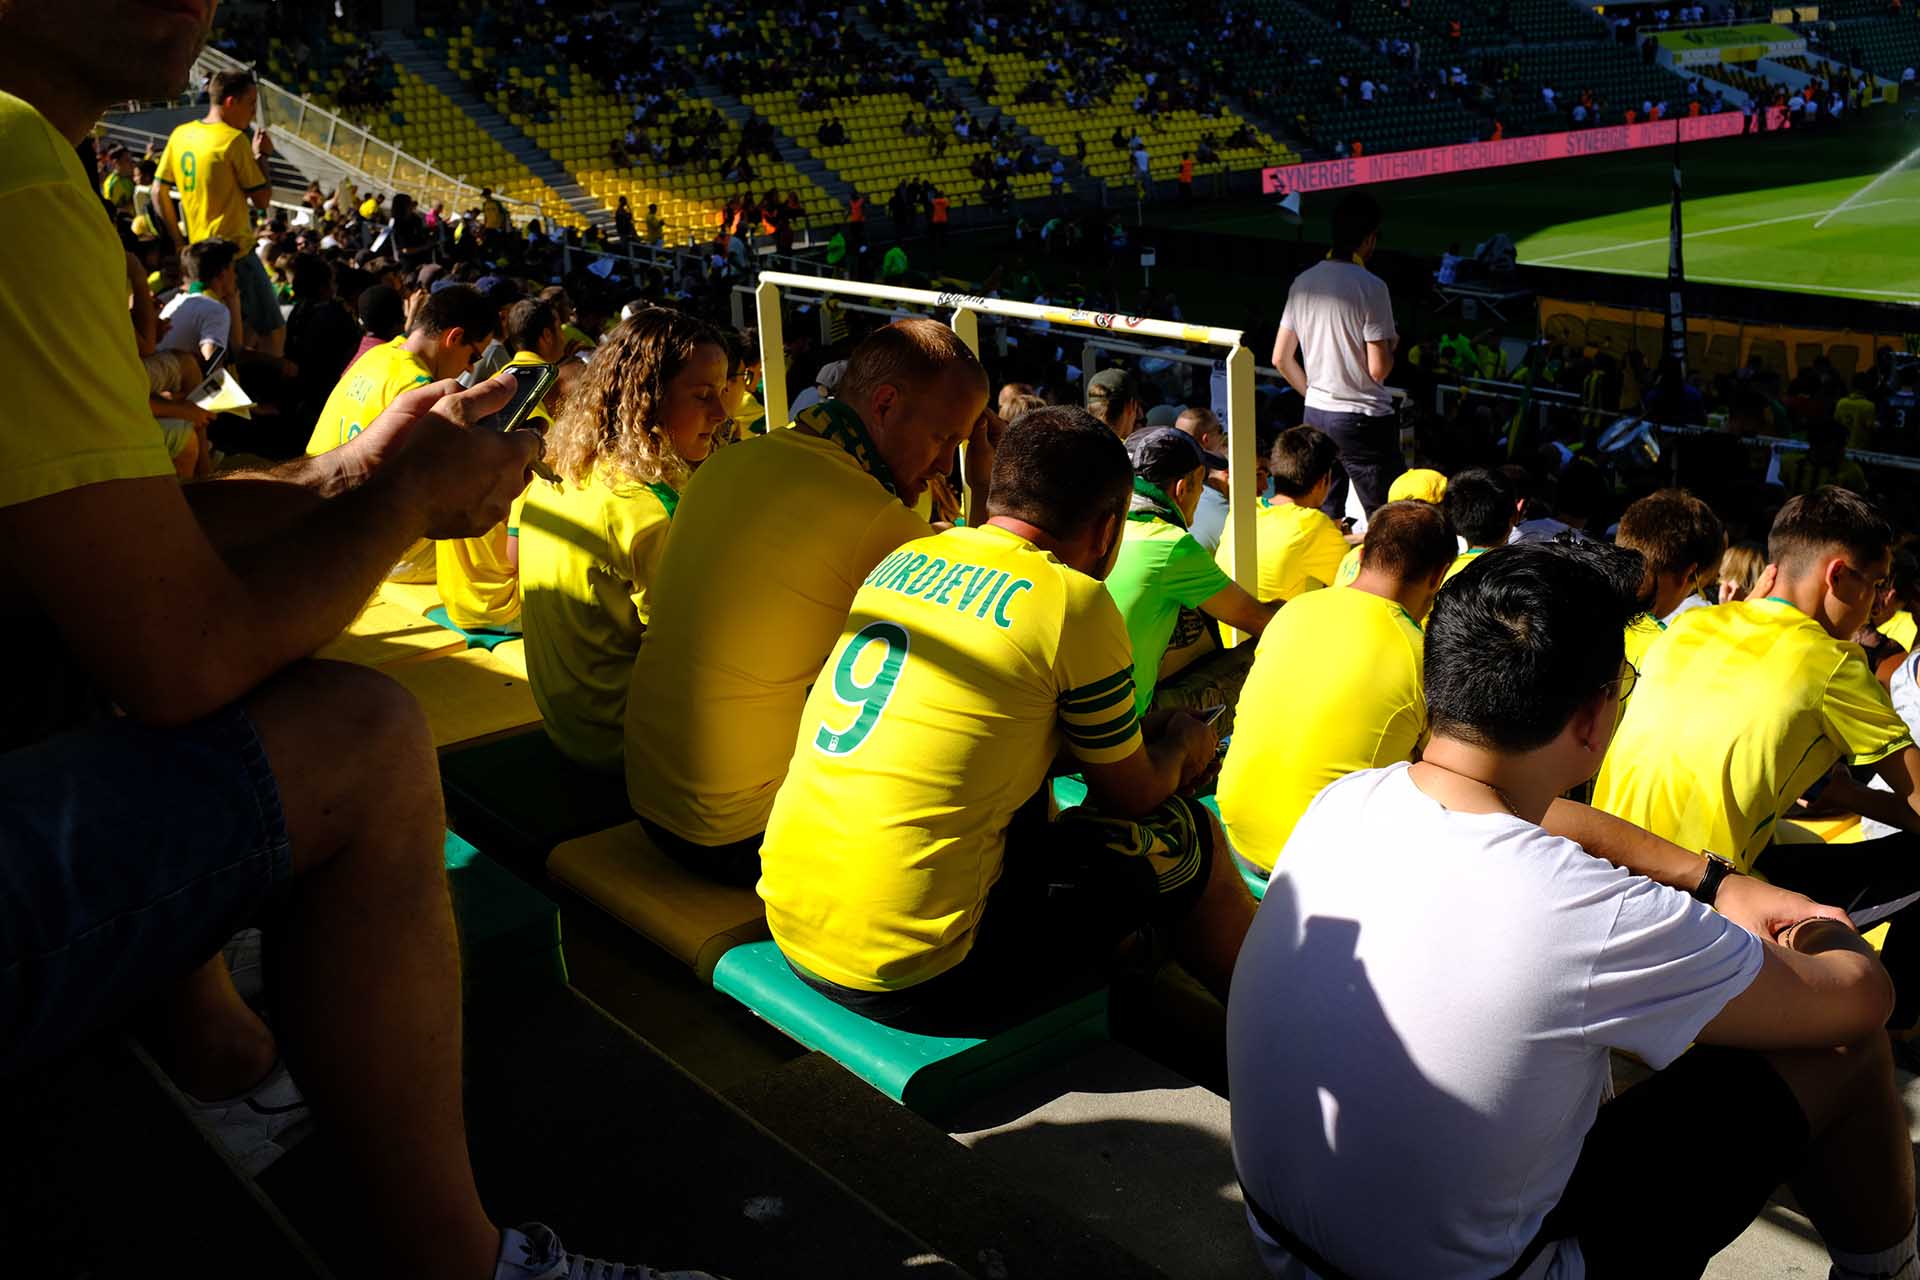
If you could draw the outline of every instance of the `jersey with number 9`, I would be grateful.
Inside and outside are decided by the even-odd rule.
[[[1010,532],[990,525],[957,529],[904,545],[874,569],[856,596],[846,627],[809,695],[789,772],[775,802],[763,846],[761,886],[772,932],[788,955],[813,972],[854,989],[885,990],[924,980],[965,956],[984,896],[1000,873],[1006,827],[1017,809],[1038,791],[1061,745],[1090,763],[1123,759],[1138,749],[1129,640],[1117,608],[1102,585]]]

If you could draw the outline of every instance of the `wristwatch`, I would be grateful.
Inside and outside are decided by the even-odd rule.
[[[1692,891],[1692,897],[1709,906],[1713,905],[1720,885],[1729,876],[1742,874],[1728,859],[1707,852],[1703,857],[1707,866],[1700,881]]]

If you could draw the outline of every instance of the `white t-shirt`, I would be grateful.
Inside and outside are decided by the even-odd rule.
[[[1323,790],[1296,825],[1239,958],[1233,981],[1227,1036],[1235,1162],[1252,1197],[1332,1264],[1352,1273],[1421,1276],[1495,1275],[1513,1264],[1560,1198],[1610,1083],[1608,1049],[1620,1048],[1664,1069],[1761,969],[1761,941],[1683,893],[1621,870],[1516,817],[1449,812],[1413,785],[1406,764],[1355,773]],[[1579,1280],[1585,1265],[1575,1242],[1549,1247],[1527,1276]],[[1262,1243],[1269,1270],[1286,1280],[1311,1277],[1305,1265]]]
[[[1383,281],[1352,261],[1327,259],[1301,273],[1291,285],[1281,324],[1298,335],[1308,383],[1305,406],[1323,411],[1381,416],[1392,412],[1391,394],[1370,375],[1367,366],[1367,342],[1393,342],[1397,337],[1389,291]]]
[[[192,352],[198,358],[202,354],[202,342],[212,342],[223,348],[230,346],[231,314],[225,302],[209,295],[182,292],[169,301],[161,311],[159,316],[170,325],[157,344],[157,349],[165,351],[179,350]]]

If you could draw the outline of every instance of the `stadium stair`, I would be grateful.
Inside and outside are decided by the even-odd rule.
[[[453,102],[470,120],[563,199],[580,218],[589,223],[611,224],[611,213],[581,186],[558,160],[493,107],[479,99],[445,63],[443,53],[425,41],[391,30],[378,33],[377,40],[386,55]]]
[[[852,186],[778,124],[772,123],[776,154],[780,160],[791,165],[834,201],[833,209],[813,212],[822,215],[819,225],[824,228],[836,226],[852,194]],[[753,110],[718,85],[707,81],[696,81],[693,91],[735,125],[736,129],[742,128],[753,116]]]
[[[1056,158],[1065,161],[1069,192],[1081,198],[1092,200],[1104,206],[1106,202],[1106,184],[1085,170],[1070,153],[1064,152],[1023,125],[1010,113],[980,97],[974,82],[951,73],[940,59],[923,59],[932,69],[936,83],[976,119],[984,121],[998,114],[1004,114],[1003,127],[1011,131],[1013,137],[1034,147],[1036,154],[1050,167]],[[864,36],[905,53],[918,55],[869,18],[863,10],[854,16],[854,28]]]

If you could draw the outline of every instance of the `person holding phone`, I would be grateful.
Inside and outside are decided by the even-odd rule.
[[[500,521],[540,445],[532,432],[471,429],[509,398],[504,380],[462,392],[446,379],[404,391],[329,454],[182,486],[154,431],[128,320],[124,257],[74,151],[111,102],[178,95],[211,24],[213,6],[94,0],[14,0],[0,7],[0,345],[9,352],[10,405],[25,429],[0,432],[0,570],[16,620],[0,639],[8,670],[33,674],[0,688],[0,846],[6,850],[0,921],[0,1080],[48,1066],[87,1042],[141,1022],[146,1045],[234,1159],[260,1169],[291,1122],[310,1117],[342,1159],[342,1242],[379,1256],[379,1269],[426,1280],[531,1280],[607,1269],[563,1250],[545,1227],[502,1228],[491,1220],[474,1183],[463,1112],[460,948],[443,864],[446,818],[432,737],[417,701],[376,670],[308,657],[342,631],[404,548],[418,537],[472,535]],[[221,956],[222,942],[252,922],[272,929],[271,1028],[239,998]],[[235,1242],[201,1231],[181,1238],[170,1269],[201,1274],[232,1269]]]
[[[724,421],[728,355],[723,335],[704,321],[674,310],[647,307],[623,322],[602,343],[549,431],[546,461],[557,481],[536,480],[526,495],[520,518],[517,550],[529,679],[549,737],[571,760],[612,775],[622,771],[626,703],[635,659],[652,612],[651,588],[682,491],[695,465],[707,458]],[[530,325],[553,313],[537,302],[520,317]]]
[[[515,503],[504,522],[477,538],[443,540],[435,543],[436,583],[450,622],[467,631],[519,632],[522,604],[518,567],[518,525],[523,499]],[[503,339],[512,354],[504,369],[519,383],[514,400],[488,425],[507,430],[523,424],[545,434],[553,419],[544,399],[556,383],[554,367],[564,349],[558,316],[549,304],[528,300],[507,309]]]

